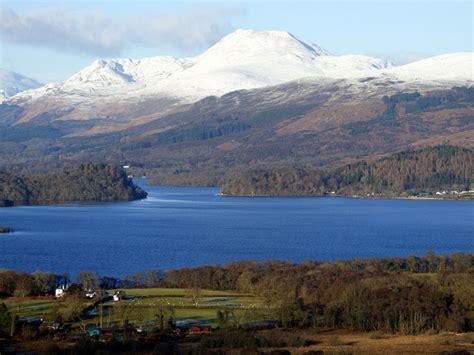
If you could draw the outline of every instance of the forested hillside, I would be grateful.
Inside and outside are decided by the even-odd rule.
[[[26,177],[0,172],[0,207],[23,205],[32,205],[86,201],[102,202],[113,201],[125,201],[146,198],[146,193],[141,188],[135,185],[127,176],[124,170],[113,165],[87,163],[74,168],[66,168],[61,172],[57,172]]]
[[[288,168],[274,169],[262,169],[242,172],[228,177],[228,181],[223,187],[223,193],[231,195],[322,195],[328,193],[347,195],[363,195],[370,194],[390,196],[413,195],[422,193],[433,194],[439,191],[463,191],[470,190],[474,177],[474,157],[473,150],[451,146],[438,146],[424,149],[403,151],[373,162],[363,161],[328,171]]]

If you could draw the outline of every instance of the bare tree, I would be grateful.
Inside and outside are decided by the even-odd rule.
[[[98,273],[96,272],[80,272],[78,275],[78,280],[81,285],[82,285],[84,289],[94,289],[98,288],[100,281],[100,277]]]
[[[151,270],[146,273],[144,277],[145,286],[150,288],[159,286],[163,274],[161,270],[155,269],[157,270]]]
[[[118,318],[122,327],[125,332],[125,329],[129,320],[129,310],[132,305],[134,305],[134,304],[134,300],[129,301],[123,301],[115,302],[114,305],[114,312]]]
[[[57,285],[59,280],[58,276],[52,273],[39,271],[37,271],[32,274],[36,288],[40,293],[45,295],[53,293]]]
[[[166,330],[165,321],[169,321],[173,319],[175,314],[173,305],[169,303],[162,299],[159,299],[156,303],[155,311],[155,315],[158,321],[158,326],[161,331]]]
[[[29,275],[19,274],[16,280],[15,287],[14,296],[19,298],[22,299],[29,295],[33,290],[34,284],[32,279]]]
[[[196,286],[193,287],[188,289],[187,292],[188,296],[191,300],[191,301],[196,308],[199,306],[199,303],[202,296],[202,291],[200,287]]]

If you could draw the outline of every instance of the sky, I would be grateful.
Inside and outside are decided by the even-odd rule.
[[[197,55],[237,28],[260,30],[285,30],[297,37],[317,44],[333,54],[365,54],[384,58],[398,64],[408,63],[425,57],[448,53],[473,51],[473,2],[456,0],[411,0],[393,1],[389,0],[301,1],[191,1],[114,0],[52,1],[39,0],[17,1],[0,0],[0,68],[14,71],[36,79],[44,83],[63,81],[95,60],[120,57],[139,58],[161,55],[184,57]]]

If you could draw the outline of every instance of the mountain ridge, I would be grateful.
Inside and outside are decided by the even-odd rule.
[[[8,102],[26,106],[39,100],[48,99],[53,107],[56,100],[62,105],[68,102],[75,104],[107,98],[112,101],[116,98],[139,101],[142,97],[164,97],[177,98],[182,103],[190,103],[207,96],[219,96],[232,91],[274,85],[308,76],[328,76],[345,77],[344,73],[390,67],[384,60],[363,56],[332,56],[325,50],[316,45],[304,42],[286,32],[278,31],[266,31],[238,30],[226,36],[200,55],[190,58],[177,58],[166,56],[153,57],[142,59],[112,59],[95,61],[62,83],[49,84],[37,90],[29,90],[14,97]]]
[[[43,84],[33,79],[19,73],[13,71],[2,69],[0,67],[0,103],[10,97],[15,95],[20,92],[30,89],[38,88],[42,86]]]
[[[223,38],[214,45],[196,57],[180,58],[161,56],[138,59],[117,58],[104,60],[99,59],[61,83],[51,83],[37,89],[24,91],[8,99],[6,103],[21,106],[24,110],[19,122],[27,122],[35,117],[48,115],[54,119],[77,120],[102,119],[112,122],[125,122],[151,114],[158,115],[172,111],[180,105],[193,103],[208,96],[221,96],[237,90],[251,90],[303,79],[333,81],[344,79],[350,84],[355,83],[362,78],[376,78],[380,81],[398,83],[411,88],[420,88],[435,85],[447,88],[457,85],[472,85],[473,53],[457,53],[430,58],[406,65],[396,67],[381,59],[360,55],[332,55],[326,50],[312,43],[303,41],[284,31],[256,31],[239,29]]]

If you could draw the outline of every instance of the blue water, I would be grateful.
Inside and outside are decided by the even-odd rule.
[[[145,187],[149,194],[147,200],[124,203],[6,208],[0,209],[0,224],[16,228],[16,233],[0,235],[0,267],[31,272],[37,270],[72,273],[93,270],[105,275],[121,276],[127,274],[156,268],[165,269],[244,260],[259,260],[278,259],[300,261],[311,259],[328,260],[367,257],[422,255],[429,251],[444,254],[459,252],[474,252],[474,201],[448,201],[361,199],[341,198],[244,198],[219,196],[216,188]]]

